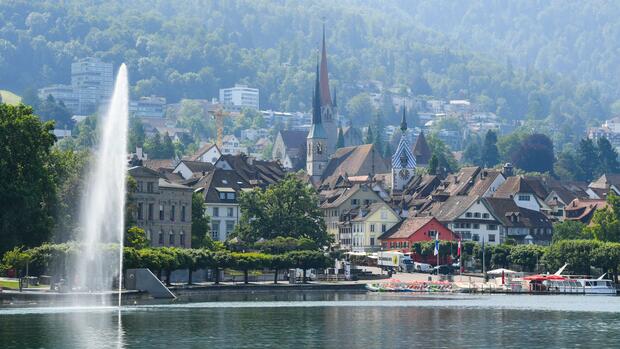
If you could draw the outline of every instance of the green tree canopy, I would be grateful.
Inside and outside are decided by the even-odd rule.
[[[261,239],[271,239],[279,237],[307,238],[312,240],[320,246],[328,245],[331,239],[326,230],[321,211],[318,206],[319,199],[316,190],[292,175],[288,175],[284,180],[265,189],[258,188],[242,194],[240,199],[241,219],[236,231],[243,240],[254,241]]]

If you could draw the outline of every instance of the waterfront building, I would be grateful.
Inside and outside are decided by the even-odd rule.
[[[425,216],[427,217],[410,217],[403,221],[396,224],[391,228],[379,236],[380,244],[384,250],[390,250],[397,249],[404,253],[411,252],[412,245],[417,242],[432,241],[436,239],[444,241],[456,241],[460,238],[434,217]]]
[[[234,87],[221,89],[219,91],[219,100],[227,109],[240,110],[246,108],[257,110],[259,110],[259,90],[255,88],[251,88],[246,85],[236,84]]]
[[[132,208],[133,218],[138,226],[145,230],[150,246],[154,247],[169,246],[191,248],[191,227],[192,188],[178,183],[174,183],[165,179],[158,172],[142,166],[137,166],[129,169],[129,175],[136,180],[136,191],[130,194],[129,203]]]
[[[396,224],[400,222],[400,217],[388,204],[381,200],[347,210],[340,215],[338,226],[338,240],[341,249],[357,252],[371,252],[379,250],[381,246],[379,240],[379,236],[386,232]]]

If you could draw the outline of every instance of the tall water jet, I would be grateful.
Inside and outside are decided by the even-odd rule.
[[[116,79],[114,91],[106,114],[99,122],[99,143],[94,154],[94,158],[86,184],[82,205],[79,242],[80,248],[76,256],[74,285],[78,289],[91,292],[111,292],[115,278],[118,282],[118,298],[120,306],[122,278],[122,253],[123,246],[127,164],[128,102],[128,81],[126,65],[121,64]]]

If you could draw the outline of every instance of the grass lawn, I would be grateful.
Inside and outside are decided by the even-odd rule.
[[[16,105],[20,103],[21,101],[21,97],[7,90],[0,90],[0,94],[2,98],[3,103],[11,104],[12,105]]]

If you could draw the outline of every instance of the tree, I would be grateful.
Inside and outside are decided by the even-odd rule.
[[[620,242],[620,196],[614,195],[611,191],[607,198],[607,202],[610,207],[608,207],[602,210],[598,210],[595,212],[590,225],[585,230],[585,232],[591,234],[596,240],[603,241]]]
[[[521,267],[523,271],[530,272],[535,271],[537,264],[539,264],[544,254],[545,250],[542,246],[529,244],[525,245],[516,245],[511,248],[509,256],[509,260],[511,264],[517,265]]]
[[[598,156],[596,148],[594,142],[590,139],[586,138],[581,140],[577,152],[577,163],[579,170],[579,177],[576,179],[589,182],[594,179],[597,172],[598,163]]]
[[[162,148],[160,156],[162,158],[171,159],[169,158],[174,158],[175,154],[175,148],[171,138],[167,132],[166,132],[164,136],[163,141]]]
[[[578,221],[571,221],[567,220],[559,223],[554,223],[553,228],[553,235],[552,240],[554,243],[563,240],[568,240],[581,239],[585,238],[586,234],[582,233],[586,225]]]
[[[127,230],[125,237],[125,246],[134,248],[139,249],[146,248],[148,245],[148,241],[144,229],[140,228],[136,226],[134,226]]]
[[[481,155],[483,151],[480,137],[475,134],[471,137],[469,137],[467,144],[463,153],[463,158],[464,162],[474,165],[479,166],[482,164]]]
[[[319,199],[316,190],[300,180],[290,173],[284,180],[265,189],[256,188],[252,191],[242,193],[240,200],[241,218],[236,231],[239,237],[246,241],[256,241],[260,239],[272,239],[280,236],[284,237],[305,238],[312,239],[318,246],[327,246],[332,239],[327,233],[322,213],[318,205]]]
[[[72,114],[66,107],[64,103],[56,101],[52,95],[48,95],[46,99],[40,102],[35,110],[42,120],[46,121],[50,120],[55,122],[56,127],[61,128],[66,128],[71,129],[73,126],[73,121],[71,118]]]
[[[515,166],[527,172],[553,173],[554,155],[553,144],[547,135],[539,134],[532,134],[523,140],[517,152],[513,156],[513,162]]]
[[[23,105],[15,106],[0,103],[0,198],[0,253],[18,246],[37,246],[48,240],[54,227],[53,214],[57,204],[56,187],[50,165],[50,154],[55,138],[51,132],[54,127],[53,122],[42,122],[32,114],[32,108]]]
[[[597,153],[599,173],[602,174],[614,174],[620,172],[620,163],[618,160],[618,154],[607,138],[602,137],[597,140]]]
[[[431,157],[430,161],[429,159],[429,174],[433,175],[437,175],[438,173],[439,162],[438,158],[436,154],[433,154]]]
[[[139,118],[135,117],[131,117],[129,121],[128,144],[128,151],[135,151],[136,147],[143,147],[146,138],[144,128]]]
[[[443,174],[458,171],[458,165],[454,156],[447,145],[437,136],[435,134],[431,134],[427,139],[431,154],[437,156],[437,169],[435,174]]]
[[[481,152],[481,156],[480,156],[483,167],[492,167],[499,163],[500,159],[499,156],[499,152],[497,146],[497,134],[492,130],[488,130],[485,136],[484,143]]]
[[[366,123],[370,121],[371,117],[374,113],[374,107],[371,100],[369,95],[365,93],[362,93],[357,95],[350,99],[346,105],[346,110],[348,114],[349,119],[354,120],[358,123]]]
[[[200,248],[204,247],[208,248],[212,247],[213,242],[209,235],[210,227],[210,219],[205,212],[205,203],[203,195],[195,192],[192,196],[192,211],[191,244],[193,248]]]

